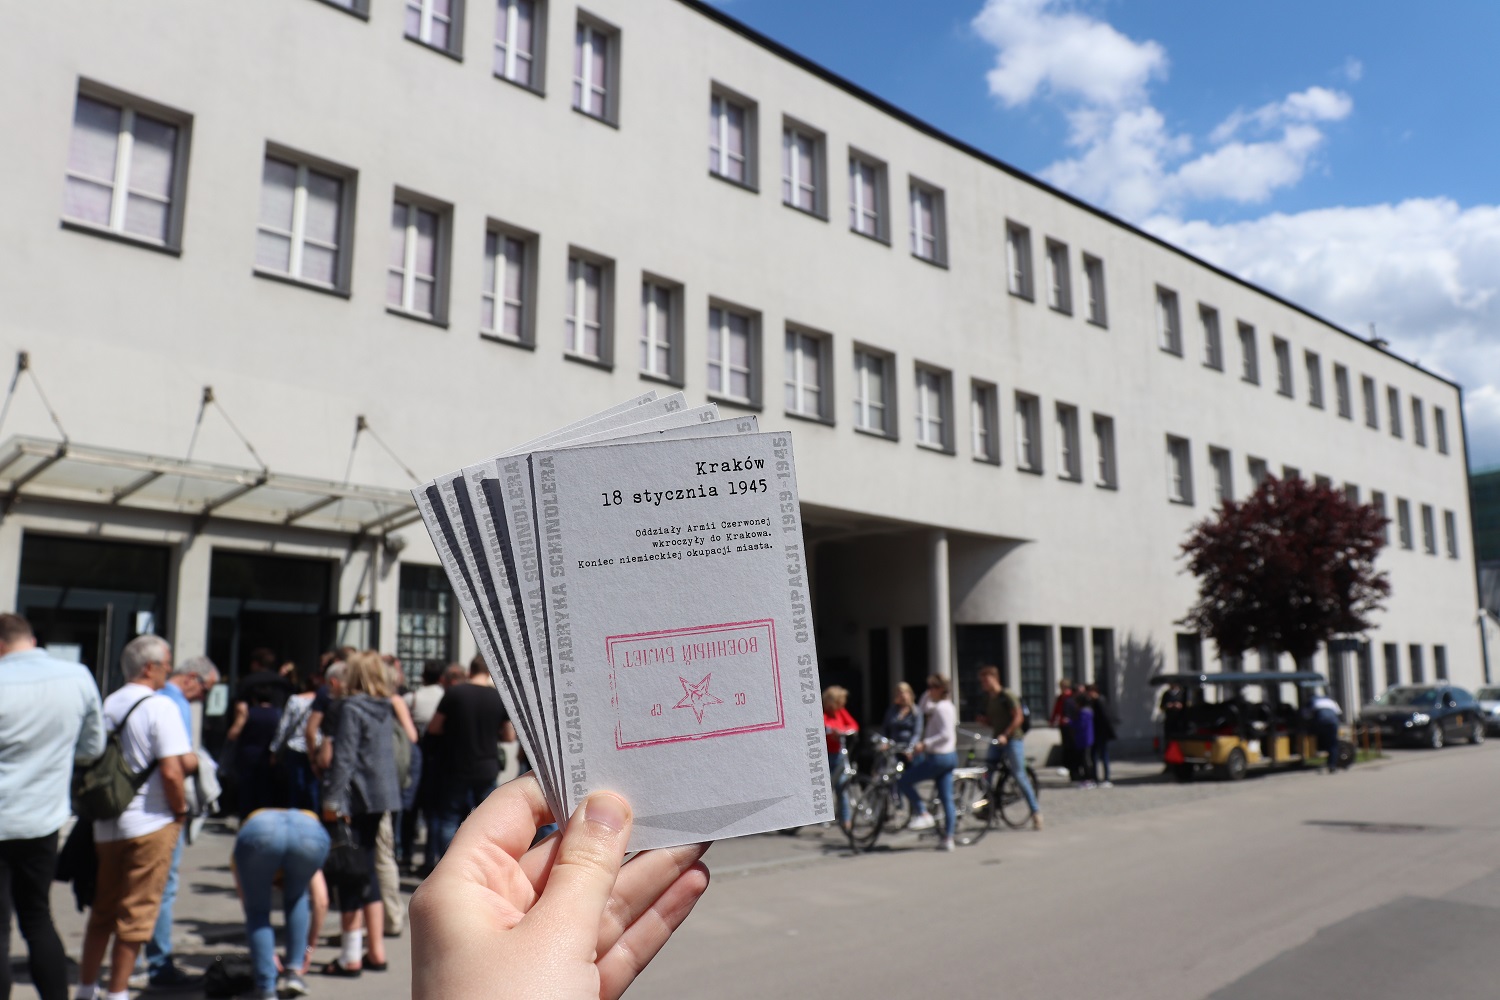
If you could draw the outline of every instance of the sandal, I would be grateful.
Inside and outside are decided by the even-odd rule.
[[[352,969],[343,965],[341,959],[336,959],[323,966],[319,973],[326,976],[345,978],[356,978],[362,976],[363,968]]]
[[[375,962],[370,956],[368,952],[363,956],[362,969],[374,972],[385,972],[388,968],[388,962]]]

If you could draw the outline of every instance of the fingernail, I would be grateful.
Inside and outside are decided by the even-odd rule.
[[[585,820],[600,823],[615,832],[620,832],[625,826],[629,817],[629,807],[622,799],[611,793],[598,793],[588,798],[585,809]]]

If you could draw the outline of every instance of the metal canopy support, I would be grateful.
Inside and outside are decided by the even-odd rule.
[[[283,523],[289,525],[338,501],[341,498],[334,496],[327,496],[313,502],[297,510],[290,513],[284,518]]]
[[[0,508],[0,516],[7,514],[20,496],[22,489],[30,482],[66,456],[69,448],[65,442],[57,446],[55,452],[14,481],[9,492]]]
[[[269,476],[263,475],[253,482],[245,484],[229,491],[205,503],[199,515],[205,517],[215,510],[244,496],[266,484]]]
[[[114,491],[111,503],[118,504],[123,500],[159,479],[164,474],[159,471],[152,471],[146,473],[131,483]]]

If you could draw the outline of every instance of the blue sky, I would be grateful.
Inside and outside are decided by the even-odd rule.
[[[717,7],[947,132],[1363,334],[1373,322],[1392,350],[1464,385],[1471,467],[1500,465],[1500,223],[1495,166],[1500,163],[1493,101],[1500,88],[1500,5],[1490,0],[1449,0],[1435,16],[1389,0],[1259,0],[1254,4],[1162,0],[721,0]]]

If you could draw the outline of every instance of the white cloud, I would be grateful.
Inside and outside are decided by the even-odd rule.
[[[1223,225],[1161,217],[1148,220],[1145,227],[1166,239],[1351,330],[1364,333],[1373,322],[1391,350],[1465,386],[1472,464],[1500,464],[1500,354],[1492,336],[1500,321],[1500,206],[1463,207],[1440,197],[1361,207],[1340,207],[1290,214],[1274,213],[1255,220]],[[1450,428],[1457,447],[1457,426]]]
[[[1351,82],[1357,82],[1362,79],[1364,71],[1363,63],[1358,59],[1350,56],[1345,62],[1342,71],[1346,79]]]

